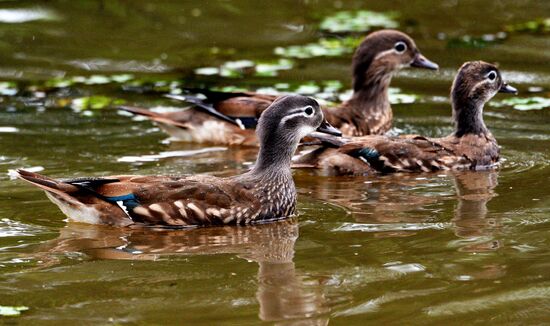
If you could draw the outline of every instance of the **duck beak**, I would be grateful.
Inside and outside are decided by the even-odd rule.
[[[508,83],[503,83],[500,89],[499,90],[500,93],[509,93],[517,95],[518,94],[518,90],[515,88],[507,84]]]
[[[339,130],[332,126],[331,126],[325,119],[317,129],[316,131],[319,132],[328,134],[336,136],[342,136],[342,134]]]
[[[439,68],[438,64],[435,63],[429,60],[424,56],[421,53],[417,53],[417,54],[414,59],[410,65],[412,67],[428,69],[433,70],[438,70]]]

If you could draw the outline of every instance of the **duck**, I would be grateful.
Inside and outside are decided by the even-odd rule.
[[[334,107],[323,107],[323,112],[327,121],[340,130],[347,136],[359,136],[385,133],[391,128],[393,115],[389,99],[388,91],[392,76],[405,67],[414,67],[434,70],[438,70],[438,65],[421,54],[413,39],[405,33],[395,30],[379,30],[366,36],[354,53],[352,61],[353,87],[353,94],[350,99]],[[174,139],[187,142],[258,146],[258,141],[253,130],[261,113],[275,100],[276,96],[249,92],[223,92],[199,89],[186,89],[190,92],[202,94],[202,97],[197,95],[167,95],[167,97],[192,104],[193,107],[171,113],[156,113],[146,109],[122,105],[119,109],[145,117],[155,122]]]
[[[97,177],[88,177],[65,180],[59,180],[21,169],[17,170],[18,177],[45,191],[48,197],[71,221],[125,227],[131,226],[180,227],[189,227],[223,225],[247,225],[283,219],[294,215],[296,204],[296,190],[290,167],[291,159],[301,139],[312,132],[340,135],[339,131],[327,123],[317,101],[309,97],[297,95],[287,95],[277,99],[265,110],[258,122],[257,134],[260,144],[257,159],[253,167],[243,174],[226,178],[204,175],[180,176],[150,176],[128,175]]]
[[[358,137],[344,137],[340,139],[317,134],[316,138],[320,140],[323,145],[294,159],[294,166],[298,168],[311,168],[322,169],[332,174],[364,175],[374,173],[411,172],[426,172],[442,170],[474,170],[491,169],[497,166],[500,156],[500,149],[495,138],[484,123],[483,116],[484,105],[499,92],[517,94],[517,89],[507,84],[496,66],[482,61],[471,61],[463,64],[456,75],[451,88],[452,115],[454,123],[454,130],[450,135],[440,138],[432,138],[419,135],[408,135],[397,137],[377,135]]]

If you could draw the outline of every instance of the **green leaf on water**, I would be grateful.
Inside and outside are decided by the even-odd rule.
[[[100,95],[91,96],[78,98],[77,98],[72,101],[71,106],[74,110],[80,111],[89,110],[99,110],[104,109],[111,106],[121,105],[125,103],[125,101],[121,99],[117,99],[105,96]]]
[[[194,70],[194,73],[198,75],[203,75],[207,76],[218,75],[219,73],[219,68],[215,67],[201,67],[203,68],[198,68]]]
[[[507,38],[507,34],[504,32],[500,32],[495,34],[485,34],[481,36],[474,36],[466,35],[459,37],[452,37],[447,40],[447,48],[484,48],[494,44],[498,44]]]
[[[390,87],[388,93],[391,105],[392,104],[409,104],[417,102],[420,98],[420,96],[415,94],[402,93],[401,89],[397,88]]]
[[[293,91],[296,93],[306,95],[313,95],[319,92],[320,92],[321,88],[319,86],[312,82],[308,82],[299,86]]]
[[[547,108],[550,108],[550,98],[548,98],[537,96],[532,97],[518,97],[510,98],[499,101],[490,102],[494,107],[510,106],[517,110],[523,111],[534,110],[539,110]]]
[[[4,82],[0,82],[0,95],[8,96],[12,96],[17,94],[18,90],[17,85],[18,84],[14,82],[2,81]]]
[[[0,306],[0,316],[19,316],[23,310],[24,311],[25,311],[29,309],[29,307],[23,306]]]
[[[341,11],[327,17],[320,23],[319,28],[324,31],[335,33],[352,32],[366,32],[375,27],[386,28],[397,28],[399,24],[396,19],[400,15],[396,12],[376,12],[365,10],[355,12],[347,11]]]
[[[517,32],[540,33],[550,33],[550,18],[541,18],[539,19],[525,22],[506,26],[506,31],[511,32]]]
[[[272,77],[277,76],[278,71],[292,69],[293,65],[292,60],[286,59],[280,59],[275,61],[263,62],[262,61],[256,62],[249,60],[228,61],[217,67],[203,67],[194,70],[195,74],[199,75],[212,76],[216,75],[231,78],[237,78],[252,74],[256,76],[265,77]]]
[[[273,77],[277,76],[279,70],[289,70],[293,68],[293,61],[288,59],[283,59],[278,60],[274,62],[259,62],[255,67],[255,75],[265,77]]]
[[[362,38],[352,37],[346,37],[344,38],[322,38],[317,42],[304,45],[296,45],[285,47],[279,47],[275,48],[274,53],[280,56],[290,58],[298,58],[302,59],[315,57],[330,56],[340,56],[346,54],[352,53],[362,40]]]

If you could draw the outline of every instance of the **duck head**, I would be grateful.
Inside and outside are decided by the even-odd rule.
[[[341,135],[340,131],[329,124],[325,119],[317,101],[309,97],[297,95],[288,95],[280,97],[276,100],[264,111],[260,117],[256,131],[260,144],[260,150],[255,167],[261,169],[269,167],[280,167],[281,164],[290,167],[291,158],[295,151],[301,139],[314,131],[339,136]]]
[[[380,30],[370,34],[364,39],[355,52],[352,63],[353,71],[353,85],[354,91],[359,91],[365,87],[372,87],[373,82],[379,82],[385,78],[389,84],[392,74],[404,67],[414,67],[435,70],[439,68],[437,64],[429,60],[421,54],[413,39],[404,33],[394,30]]]
[[[473,61],[464,63],[459,70],[454,80],[451,90],[451,99],[453,107],[453,117],[456,127],[455,134],[459,137],[469,133],[478,134],[483,134],[488,132],[483,120],[483,108],[486,103],[499,92],[517,94],[517,89],[507,84],[503,79],[498,69],[495,65],[481,61]]]

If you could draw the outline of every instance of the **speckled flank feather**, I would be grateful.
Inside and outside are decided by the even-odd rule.
[[[417,137],[408,139],[377,137],[368,137],[368,139],[353,141],[341,147],[339,151],[367,163],[376,170],[384,172],[429,172],[441,170],[451,170],[480,169],[494,167],[499,159],[499,148],[493,136],[489,134],[484,135],[467,135],[460,138],[452,136],[436,139]],[[367,155],[365,149],[369,150]]]
[[[383,30],[370,33],[356,50],[352,63],[354,93],[351,99],[335,107],[322,108],[328,122],[335,127],[340,129],[344,135],[351,136],[377,135],[386,133],[392,126],[393,114],[389,100],[388,89],[393,75],[402,68],[410,66],[412,61],[420,55],[415,43],[408,35],[394,30]],[[253,131],[254,123],[246,123],[246,130],[229,121],[255,121],[275,98],[275,96],[248,92],[221,92],[198,89],[190,89],[187,91],[204,94],[205,100],[191,96],[170,96],[173,98],[183,100],[195,106],[191,109],[179,112],[160,114],[141,109],[129,107],[120,107],[124,110],[144,116],[158,123],[162,129],[176,139],[190,142],[241,145],[259,145]],[[406,51],[397,54],[393,48],[398,41],[406,45]]]

